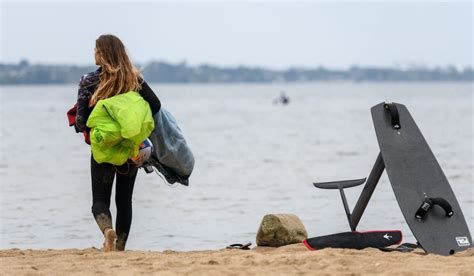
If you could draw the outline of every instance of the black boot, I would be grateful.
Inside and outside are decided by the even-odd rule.
[[[116,251],[124,251],[125,249],[125,247],[128,236],[126,233],[119,233],[117,239],[115,246]]]

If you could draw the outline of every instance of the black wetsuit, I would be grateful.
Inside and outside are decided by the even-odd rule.
[[[102,232],[108,228],[112,228],[112,219],[110,211],[110,200],[114,177],[116,177],[116,195],[115,199],[117,209],[116,226],[117,237],[116,250],[124,250],[130,229],[132,217],[132,198],[133,190],[138,168],[128,162],[120,166],[115,166],[111,164],[105,163],[98,164],[91,155],[91,167],[92,197],[93,201],[92,208],[92,212],[96,221]],[[89,100],[95,91],[99,82],[100,67],[98,70],[87,74],[82,77],[79,84],[77,104],[78,103],[75,125],[76,132],[89,131],[86,126],[87,119],[92,111],[93,107],[89,107]],[[153,115],[157,113],[161,108],[161,104],[158,98],[145,81],[143,81],[141,90],[137,92],[149,103]]]

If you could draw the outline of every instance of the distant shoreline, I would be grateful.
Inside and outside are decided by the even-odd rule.
[[[267,83],[297,83],[330,82],[351,82],[355,83],[378,82],[474,82],[474,68],[466,67],[461,69],[451,66],[436,68],[420,68],[416,67],[403,69],[397,68],[386,68],[353,66],[345,70],[328,69],[323,67],[311,68],[291,68],[283,70],[277,70],[260,67],[248,67],[244,66],[230,67],[220,67],[212,65],[202,65],[192,66],[182,63],[175,64],[163,62],[150,62],[140,67],[146,80],[150,83],[175,84],[221,84],[248,83],[252,84]],[[25,60],[15,64],[8,64],[0,63],[0,85],[15,85],[30,84],[34,85],[53,84],[77,84],[81,76],[89,72],[96,70],[96,66],[55,65],[31,64]]]
[[[348,84],[361,85],[394,84],[407,84],[422,85],[445,84],[474,84],[474,80],[470,81],[454,81],[448,80],[426,81],[366,81],[360,82],[345,80],[325,80],[321,81],[292,82],[231,82],[222,83],[214,82],[210,83],[194,82],[189,83],[167,82],[147,82],[151,85],[174,86],[225,86],[249,86],[256,85],[254,86],[283,85],[307,85],[330,84]],[[0,88],[14,87],[23,86],[27,87],[38,86],[77,86],[78,82],[74,83],[26,83],[4,84],[0,83]]]

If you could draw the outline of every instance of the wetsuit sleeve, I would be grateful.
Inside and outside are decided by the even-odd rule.
[[[75,122],[75,128],[76,132],[82,132],[87,129],[86,124],[88,118],[92,110],[89,106],[89,100],[94,92],[99,81],[98,74],[93,73],[87,74],[81,77],[79,84],[78,93],[77,104],[78,104]]]
[[[139,91],[141,95],[149,104],[153,115],[154,115],[159,111],[161,107],[161,103],[159,99],[153,91],[146,82],[147,81],[143,81],[142,85],[142,89]]]

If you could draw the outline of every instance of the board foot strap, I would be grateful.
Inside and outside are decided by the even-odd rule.
[[[395,129],[399,129],[401,128],[400,119],[399,113],[395,103],[387,102],[385,102],[384,107],[389,113],[390,114],[392,127]]]
[[[439,197],[435,198],[425,198],[421,205],[415,214],[415,218],[419,220],[420,221],[425,217],[430,209],[435,205],[437,205],[441,207],[446,213],[446,217],[450,217],[454,215],[452,208],[452,207],[448,201],[443,198]]]

